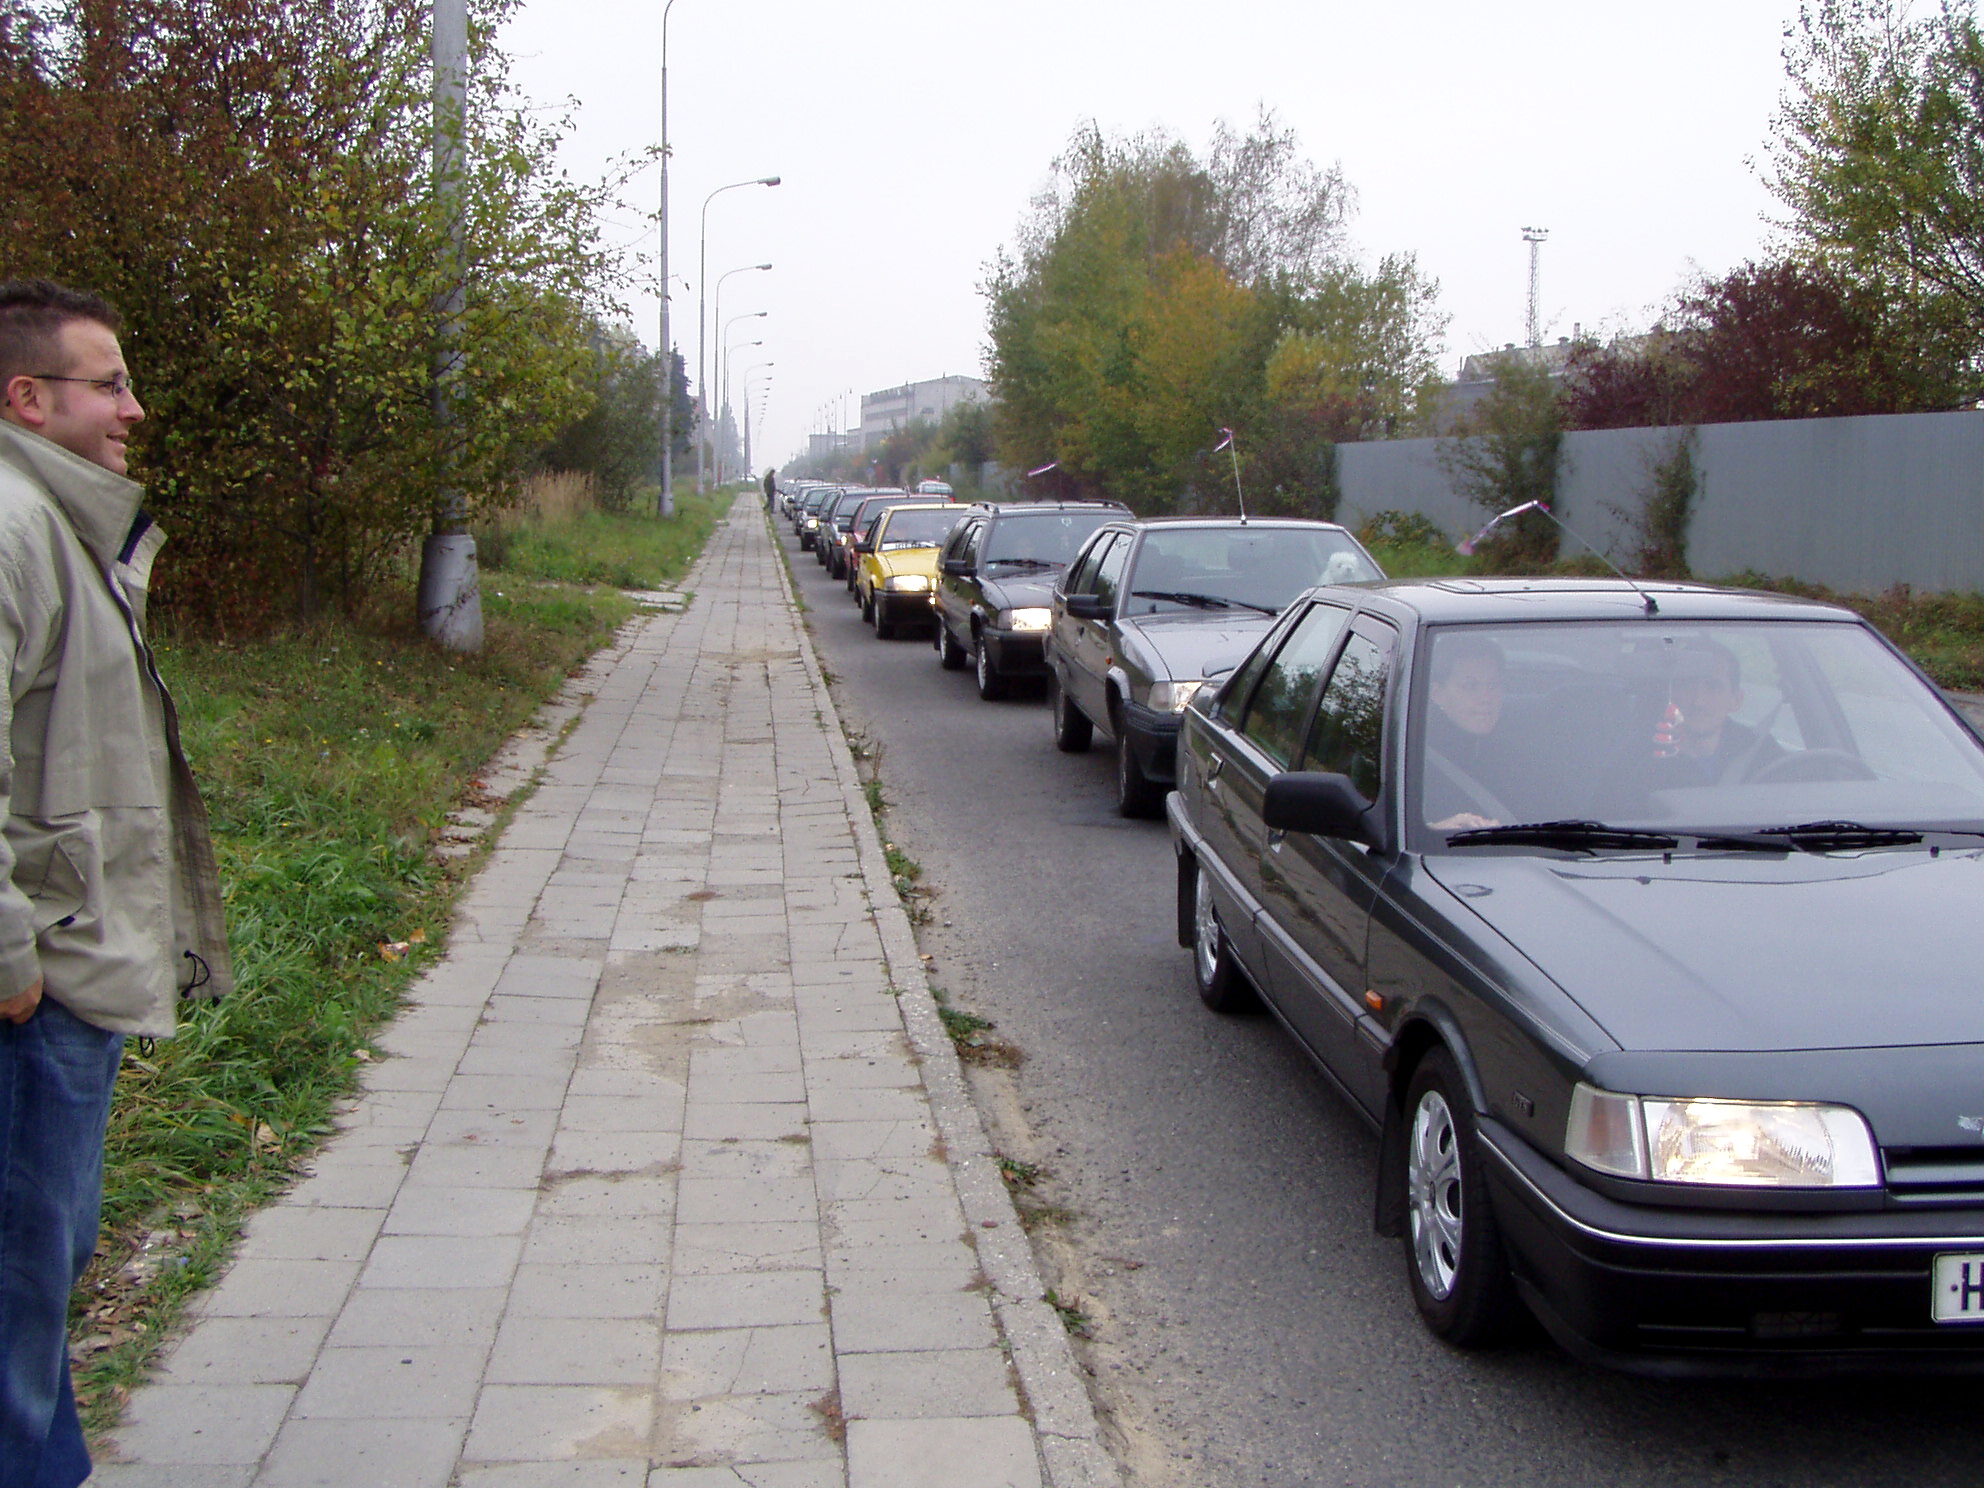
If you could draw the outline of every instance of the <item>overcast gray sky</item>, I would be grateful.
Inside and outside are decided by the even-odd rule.
[[[769,405],[752,450],[759,468],[795,454],[838,397],[857,419],[860,392],[951,373],[982,375],[985,318],[977,286],[1076,127],[1093,119],[1109,134],[1163,127],[1202,151],[1219,118],[1244,128],[1266,103],[1319,163],[1338,162],[1359,198],[1351,234],[1365,257],[1410,250],[1441,286],[1449,370],[1463,354],[1523,338],[1529,224],[1546,228],[1541,295],[1546,335],[1636,327],[1693,271],[1725,272],[1769,242],[1771,204],[1757,169],[1781,85],[1780,44],[1796,0],[1667,0],[1637,7],[1582,0],[1425,0],[1424,4],[1027,0],[980,6],[933,0],[676,0],[668,24],[671,269],[699,289],[699,222],[708,193],[728,183],[777,173],[783,185],[726,192],[708,208],[708,276],[769,259],[771,273],[738,273],[723,286],[722,317],[767,310],[731,326],[735,398],[742,402],[746,369],[769,361]],[[572,173],[590,177],[658,138],[662,0],[528,0],[503,35],[520,89],[542,106],[577,101],[564,159]],[[657,172],[638,174],[614,231],[651,261],[628,314],[650,345],[659,333],[652,264]],[[696,296],[677,285],[672,336],[696,368]]]

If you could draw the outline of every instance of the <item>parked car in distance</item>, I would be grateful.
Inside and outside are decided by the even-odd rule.
[[[919,497],[900,492],[889,492],[868,497],[857,506],[846,528],[838,532],[840,551],[833,568],[844,579],[849,595],[857,598],[860,543],[871,536],[883,509],[892,505],[922,502],[926,504],[939,498]]]
[[[820,486],[808,492],[800,501],[795,511],[794,527],[803,551],[814,550],[820,527],[821,508],[843,488],[833,486]]]
[[[839,538],[852,518],[853,511],[866,497],[883,493],[877,488],[850,487],[842,489],[822,506],[814,549],[816,560],[834,576],[836,557],[840,549]]]
[[[1118,502],[1013,502],[969,506],[940,555],[935,595],[937,648],[943,666],[956,671],[973,662],[980,697],[989,700],[1004,696],[1012,679],[1046,676],[1044,642],[1050,625],[1053,583],[1092,532],[1105,521],[1130,518],[1129,510]]]
[[[885,512],[859,555],[857,594],[863,618],[873,624],[878,640],[891,638],[902,625],[929,625],[933,616],[931,603],[937,554],[964,508],[952,502],[932,502],[891,505]]]
[[[954,488],[947,482],[939,479],[927,478],[919,481],[915,489],[916,494],[926,496],[940,496],[950,498],[955,496]]]
[[[1556,579],[1412,581],[1316,590],[1294,603],[1247,660],[1186,710],[1169,818],[1178,862],[1178,930],[1206,1004],[1230,1012],[1258,993],[1381,1136],[1375,1218],[1403,1244],[1408,1290],[1429,1329],[1462,1347],[1494,1341],[1525,1305],[1566,1348],[1587,1360],[1653,1374],[1984,1370],[1984,925],[1984,744],[1910,662],[1852,612],[1806,600],[1680,585]]]
[[[1098,528],[1054,587],[1047,649],[1056,744],[1066,753],[1088,749],[1094,727],[1104,728],[1115,744],[1117,805],[1123,816],[1154,816],[1171,784],[1179,715],[1206,678],[1226,670],[1251,648],[1287,603],[1317,582],[1357,582],[1383,578],[1382,570],[1347,530],[1336,524],[1297,519],[1214,518],[1120,520]]]

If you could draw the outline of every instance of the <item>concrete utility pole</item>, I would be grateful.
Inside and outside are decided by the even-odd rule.
[[[424,543],[417,593],[417,616],[422,632],[451,651],[478,652],[483,644],[483,623],[474,540],[466,531],[466,502],[450,466],[461,370],[460,335],[465,302],[466,255],[460,198],[467,100],[467,30],[465,0],[434,0],[432,36],[434,185],[450,237],[440,265],[445,291],[437,308],[439,321],[431,398],[444,469],[433,530]]]
[[[660,138],[661,146],[659,224],[660,319],[659,350],[661,369],[661,435],[662,445],[661,486],[657,506],[657,515],[665,519],[674,515],[672,455],[673,431],[673,360],[670,337],[670,300],[668,186],[669,149],[667,127],[667,22],[674,0],[668,0],[663,11],[660,80]]]
[[[1548,239],[1548,229],[1525,226],[1522,230],[1523,239],[1529,246],[1528,298],[1527,307],[1527,345],[1532,348],[1541,347],[1540,300],[1540,245]]]

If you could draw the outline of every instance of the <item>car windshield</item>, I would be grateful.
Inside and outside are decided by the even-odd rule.
[[[1358,582],[1384,577],[1345,532],[1336,528],[1256,525],[1154,528],[1145,534],[1126,587],[1130,595],[1120,613],[1130,616],[1236,608],[1276,614],[1300,593],[1315,584]]]
[[[1674,833],[1781,834],[1796,826],[1808,841],[1909,826],[1984,827],[1984,751],[1923,682],[1864,628],[1846,623],[1760,621],[1632,621],[1434,628],[1421,655],[1407,744],[1408,812],[1426,847],[1439,851],[1457,833],[1476,835],[1453,845],[1464,852],[1498,839],[1490,828],[1539,823]]]
[[[886,498],[865,503],[855,516],[855,527],[860,537],[864,540],[870,536],[886,511],[892,506],[900,503],[900,498]]]
[[[1074,512],[1049,512],[1002,516],[993,524],[987,539],[984,564],[1030,564],[1065,567],[1088,536],[1106,521],[1124,515],[1119,511],[1101,510]]]
[[[881,551],[941,545],[962,513],[962,506],[934,509],[893,509],[886,526],[881,532],[878,545]]]

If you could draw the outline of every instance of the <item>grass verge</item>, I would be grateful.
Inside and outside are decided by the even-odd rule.
[[[684,575],[729,497],[683,505],[675,523],[621,517],[535,524],[532,544],[512,543],[502,569],[484,574],[485,649],[474,657],[449,654],[427,643],[411,625],[411,595],[391,596],[392,614],[324,625],[251,644],[161,638],[157,649],[181,707],[184,738],[213,817],[239,990],[226,1001],[193,1009],[176,1038],[127,1050],[107,1142],[103,1243],[72,1303],[72,1342],[79,1396],[91,1429],[106,1429],[191,1292],[213,1281],[246,1215],[286,1185],[331,1126],[335,1105],[373,1054],[368,1042],[440,945],[466,863],[441,863],[430,849],[451,808],[479,798],[478,769],[585,658],[605,644],[636,608],[619,590],[569,583],[563,576],[609,568],[638,588],[659,587]]]

